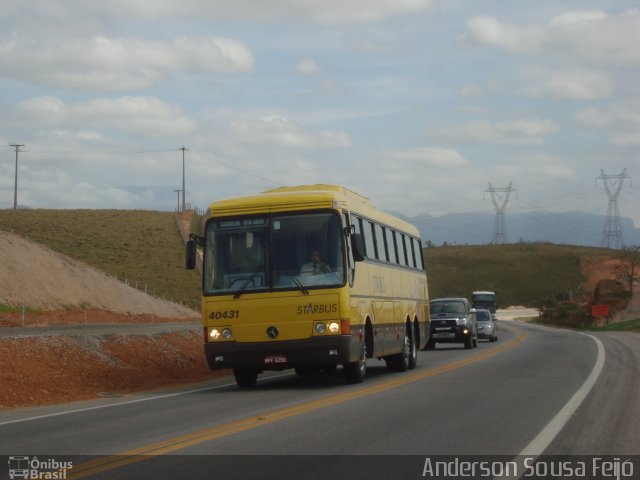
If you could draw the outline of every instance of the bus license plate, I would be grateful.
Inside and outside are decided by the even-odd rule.
[[[266,365],[285,364],[287,363],[287,359],[286,355],[266,355],[264,359],[265,366]]]

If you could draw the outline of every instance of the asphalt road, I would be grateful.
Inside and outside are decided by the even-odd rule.
[[[502,462],[518,455],[640,455],[640,335],[625,333],[586,334],[510,321],[510,314],[499,312],[500,339],[495,343],[480,342],[478,349],[466,350],[460,345],[438,345],[435,351],[420,351],[418,367],[411,372],[390,373],[381,361],[368,361],[367,379],[360,385],[347,385],[340,373],[299,377],[290,371],[262,375],[255,390],[239,390],[229,377],[184,389],[60,406],[14,410],[0,413],[0,455],[72,458],[75,478],[181,478],[189,475],[200,478],[352,478],[354,468],[368,478],[423,478],[425,457],[447,455],[465,458],[495,458]]]

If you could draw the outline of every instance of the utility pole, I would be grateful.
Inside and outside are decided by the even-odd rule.
[[[189,149],[185,147],[182,147],[178,150],[182,150],[182,209],[180,210],[184,211],[186,210],[185,195],[185,152],[189,150]]]
[[[601,176],[596,178],[596,186],[598,180],[602,180],[604,186],[609,198],[606,217],[603,229],[601,245],[602,247],[618,249],[623,247],[623,243],[622,228],[620,220],[619,210],[617,200],[625,179],[632,178],[626,174],[626,167],[620,175],[606,175],[601,168]]]
[[[14,200],[13,209],[16,210],[17,208],[17,191],[18,169],[18,155],[20,147],[24,147],[26,145],[22,144],[11,144],[10,147],[14,147],[15,149],[15,166],[14,189]]]
[[[174,189],[173,192],[177,192],[178,196],[177,201],[177,211],[180,211],[180,192],[183,190],[179,189]]]
[[[491,193],[492,202],[493,202],[496,213],[493,230],[491,244],[502,244],[507,243],[506,227],[504,211],[509,200],[511,192],[518,191],[512,188],[512,181],[506,188],[497,188],[492,186],[491,182],[489,182],[489,188],[485,192]]]

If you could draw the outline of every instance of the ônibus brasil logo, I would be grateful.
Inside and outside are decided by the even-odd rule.
[[[9,476],[11,480],[15,479],[62,480],[66,479],[68,471],[73,468],[72,461],[59,461],[53,458],[41,459],[37,457],[21,456],[9,456],[8,462]]]

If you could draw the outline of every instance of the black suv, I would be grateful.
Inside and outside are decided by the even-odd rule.
[[[472,310],[470,302],[465,298],[439,298],[430,301],[430,337],[426,346],[427,349],[434,349],[436,343],[464,343],[466,349],[470,349],[477,346],[477,324],[474,315],[470,315]]]

